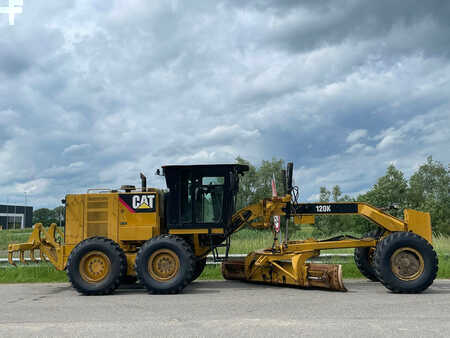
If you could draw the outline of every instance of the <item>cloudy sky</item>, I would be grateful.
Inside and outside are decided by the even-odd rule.
[[[295,180],[301,186],[301,200],[312,200],[322,186],[340,185],[344,193],[355,194],[367,190],[392,162],[408,176],[430,155],[447,165],[450,160],[450,1],[238,1],[158,1],[136,0],[94,1],[24,0],[23,14],[15,16],[15,26],[8,25],[8,15],[0,14],[0,203],[23,203],[26,191],[29,204],[39,207],[55,207],[66,193],[84,192],[89,187],[117,187],[123,184],[139,184],[139,170],[147,173],[151,186],[162,186],[164,182],[152,174],[160,165],[233,162],[238,155],[258,165],[262,159],[281,158],[295,163]],[[0,0],[0,6],[6,6],[9,0]]]

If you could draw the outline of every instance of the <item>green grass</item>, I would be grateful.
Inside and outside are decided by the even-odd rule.
[[[26,283],[49,282],[67,282],[68,280],[65,271],[57,271],[54,267],[49,264],[41,264],[39,265],[18,265],[18,267],[0,266],[0,283]],[[351,257],[342,261],[341,259],[339,263],[342,263],[343,269],[343,275],[344,279],[364,278],[360,273],[353,261]],[[223,280],[221,272],[221,265],[207,265],[199,279],[202,280]],[[439,270],[437,278],[446,279],[450,279],[450,257],[440,257],[439,264]],[[331,259],[328,263],[335,263]]]
[[[49,282],[64,282],[68,281],[65,271],[58,271],[51,265],[47,263],[37,265],[18,265],[17,267],[1,266],[0,269],[0,283],[26,283]]]
[[[26,229],[22,230],[1,230],[0,233],[0,250],[7,250],[8,244],[26,242],[28,239],[32,231],[32,229]]]
[[[438,255],[446,255],[444,254],[450,255],[450,237],[442,236],[443,235],[439,235],[437,236],[433,236],[433,246],[436,251]]]

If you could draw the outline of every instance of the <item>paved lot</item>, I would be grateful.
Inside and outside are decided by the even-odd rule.
[[[180,295],[149,295],[141,289],[119,289],[114,295],[98,297],[79,296],[68,284],[18,284],[0,285],[0,301],[2,308],[0,319],[0,337],[35,336],[231,336],[255,337],[260,336],[379,336],[429,337],[434,336],[448,337],[450,330],[450,280],[437,281],[426,293],[415,295],[402,295],[392,294],[379,284],[365,281],[345,281],[349,292],[344,293],[316,290],[307,290],[223,281],[196,281]]]

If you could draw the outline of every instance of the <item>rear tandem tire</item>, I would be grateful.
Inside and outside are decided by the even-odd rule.
[[[93,237],[82,241],[72,250],[67,263],[67,274],[70,282],[77,291],[85,295],[103,295],[112,293],[119,285],[126,272],[126,257],[123,251],[117,243],[110,239],[99,237]]]
[[[373,263],[374,263],[374,256],[376,248],[374,247],[361,247],[359,248],[355,248],[354,253],[354,259],[355,263],[361,274],[370,280],[375,282],[379,281],[376,274]],[[377,238],[378,230],[374,230],[364,235],[365,238],[370,237]]]
[[[192,280],[193,274],[193,269],[195,257],[191,247],[185,240],[179,237],[170,235],[161,235],[147,241],[140,249],[136,257],[135,266],[139,282],[151,293],[156,294],[173,294],[178,293],[184,289]]]
[[[376,274],[381,283],[387,288],[395,293],[419,293],[427,289],[433,282],[437,275],[438,269],[438,258],[431,244],[421,237],[411,232],[394,232],[378,242],[374,263]]]

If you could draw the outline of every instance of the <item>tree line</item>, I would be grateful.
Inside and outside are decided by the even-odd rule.
[[[33,224],[40,223],[41,223],[45,226],[49,226],[52,223],[56,223],[59,227],[60,223],[63,227],[64,223],[65,211],[65,207],[63,206],[59,206],[53,209],[43,208],[42,208],[34,210],[33,215]]]
[[[436,234],[450,235],[450,169],[429,156],[423,164],[407,179],[403,173],[392,164],[387,167],[385,175],[377,179],[376,183],[365,193],[352,197],[343,193],[339,185],[335,185],[329,191],[327,187],[320,187],[319,202],[350,202],[355,201],[366,202],[379,208],[383,208],[386,212],[400,218],[403,218],[403,209],[408,208],[431,213],[432,230]],[[284,166],[284,160],[262,161],[260,167],[256,167],[238,156],[237,163],[249,165],[250,170],[240,181],[240,191],[237,197],[237,206],[240,208],[266,197],[271,196],[271,182],[273,174],[275,173],[279,195],[283,193],[281,185],[282,180],[281,170]],[[359,216],[333,215],[335,216],[317,216],[313,235],[329,235],[341,232],[352,232],[358,234],[366,233],[375,227],[372,223]]]
[[[413,174],[410,178],[406,179],[404,174],[392,164],[387,169],[385,175],[377,179],[376,183],[365,193],[354,197],[342,193],[340,186],[335,184],[329,191],[327,187],[320,187],[319,202],[345,202],[357,201],[366,202],[380,208],[386,208],[386,212],[402,219],[403,209],[408,208],[429,212],[431,217],[433,232],[450,236],[450,169],[430,156]],[[249,166],[249,171],[240,179],[240,187],[236,202],[237,210],[272,195],[271,182],[274,174],[277,184],[278,195],[284,194],[282,170],[286,165],[282,159],[263,160],[258,168],[245,159],[238,157],[235,161],[240,164],[245,164]],[[327,235],[342,232],[351,232],[359,234],[366,233],[375,227],[372,223],[358,216],[347,216],[336,215],[332,216],[317,216],[313,235]],[[60,206],[54,209],[41,208],[34,211],[33,216],[33,223],[43,223],[46,227],[52,223],[64,224],[64,207]]]

